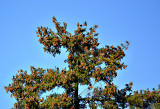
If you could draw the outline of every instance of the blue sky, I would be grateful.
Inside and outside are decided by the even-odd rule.
[[[114,79],[114,83],[119,86],[120,89],[124,87],[126,83],[133,81],[133,90],[147,89],[147,88],[151,89],[154,88],[158,89],[160,82],[158,78],[160,77],[159,69],[160,43],[159,45],[160,27],[160,0],[96,0],[83,0],[79,1],[73,0],[56,0],[58,1],[48,0],[44,1],[40,0],[5,0],[1,0],[0,5],[0,33],[1,31],[0,40],[1,38],[0,48],[1,51],[0,56],[0,105],[2,109],[10,109],[16,101],[15,99],[10,97],[11,92],[8,95],[4,89],[4,86],[8,86],[8,84],[12,83],[12,77],[18,73],[18,70],[22,69],[27,71],[30,75],[30,66],[45,68],[50,68],[59,67],[60,69],[64,68],[68,66],[64,61],[67,57],[67,53],[68,54],[64,48],[61,49],[61,54],[54,57],[47,53],[43,52],[43,46],[38,42],[38,38],[35,32],[37,29],[37,27],[44,26],[51,28],[56,31],[54,24],[52,22],[52,16],[56,17],[58,21],[62,23],[65,22],[67,23],[67,30],[72,33],[77,29],[76,22],[82,23],[87,20],[88,29],[96,24],[100,27],[96,30],[99,34],[98,38],[98,42],[100,42],[99,48],[105,47],[105,45],[111,45],[115,46],[119,45],[127,40],[130,42],[129,50],[124,51],[126,55],[122,61],[128,66],[126,69],[118,71],[118,76]],[[79,93],[81,93],[88,86],[80,86]],[[54,92],[63,92],[63,89],[55,89]],[[101,86],[98,82],[95,86]]]

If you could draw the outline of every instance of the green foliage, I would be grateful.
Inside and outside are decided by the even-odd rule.
[[[123,45],[115,47],[105,45],[105,47],[98,49],[97,46],[99,45],[97,36],[99,34],[95,32],[98,26],[91,27],[89,32],[86,31],[86,28],[81,28],[88,25],[85,21],[83,25],[77,24],[77,30],[74,31],[75,34],[73,35],[66,30],[67,25],[64,21],[62,27],[55,17],[53,17],[53,22],[55,25],[57,32],[58,33],[54,33],[51,29],[44,27],[38,27],[38,31],[36,33],[39,38],[39,42],[44,45],[44,52],[49,53],[54,56],[61,53],[60,48],[63,47],[69,52],[68,58],[64,62],[68,63],[69,70],[63,69],[60,71],[58,67],[54,69],[34,68],[32,65],[30,69],[32,74],[28,76],[27,71],[22,70],[18,71],[19,75],[13,76],[13,83],[6,87],[4,87],[7,93],[10,91],[17,101],[14,106],[15,108],[22,109],[38,109],[36,108],[45,109],[43,108],[51,109],[55,109],[59,108],[66,109],[76,109],[80,108],[80,101],[83,101],[83,109],[87,102],[91,108],[95,109],[99,106],[103,108],[110,109],[124,108],[129,106],[131,108],[137,107],[138,108],[146,108],[151,106],[154,108],[160,108],[160,88],[151,92],[149,90],[142,92],[141,90],[139,94],[136,90],[133,95],[131,95],[133,82],[129,82],[124,89],[119,90],[116,85],[113,84],[113,80],[117,75],[116,71],[123,68],[124,69],[128,66],[121,63],[121,59],[125,56],[124,51],[128,49],[129,43],[130,42],[126,41],[127,45]],[[82,98],[78,93],[78,84],[83,85],[89,85],[88,89],[91,90],[94,84],[91,83],[90,79],[91,77],[95,79],[96,82],[103,81],[107,84],[104,89],[94,88],[93,94],[95,94],[90,98]],[[65,88],[65,92],[62,94],[52,94],[48,96],[46,100],[40,98],[41,94],[42,94],[55,88],[56,86]],[[106,66],[103,70],[100,66],[104,62]],[[98,105],[94,102],[96,101],[100,102]],[[126,92],[130,92],[129,96]]]

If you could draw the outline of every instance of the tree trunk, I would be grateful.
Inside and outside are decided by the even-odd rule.
[[[78,78],[75,84],[76,88],[75,89],[75,109],[79,109],[79,104],[78,91]]]

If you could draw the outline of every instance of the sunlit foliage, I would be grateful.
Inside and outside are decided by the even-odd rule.
[[[70,53],[67,58],[64,62],[69,64],[69,70],[64,69],[60,70],[57,66],[55,69],[50,69],[36,68],[32,66],[30,68],[31,73],[29,76],[26,71],[21,70],[12,78],[13,83],[6,87],[4,87],[7,93],[11,91],[11,98],[12,96],[18,101],[14,105],[15,108],[20,109],[55,109],[59,108],[68,109],[76,109],[80,108],[80,105],[83,105],[83,109],[88,102],[90,108],[96,109],[99,106],[107,109],[111,109],[124,108],[129,106],[131,108],[137,107],[138,108],[146,108],[151,106],[154,108],[160,108],[160,89],[151,91],[147,90],[139,91],[141,92],[135,91],[132,95],[132,82],[128,83],[124,89],[119,90],[116,85],[113,84],[113,80],[117,75],[117,70],[124,69],[128,66],[121,62],[121,61],[125,55],[123,51],[128,49],[129,43],[130,42],[126,41],[126,45],[122,44],[116,47],[110,46],[105,45],[105,47],[98,49],[97,46],[99,45],[97,36],[96,29],[98,28],[98,24],[90,28],[88,33],[87,29],[82,27],[87,26],[87,24],[85,21],[83,25],[78,23],[77,24],[77,30],[75,30],[73,35],[67,31],[67,25],[64,21],[62,27],[54,16],[52,19],[58,33],[53,32],[51,28],[45,27],[38,27],[38,31],[36,31],[37,37],[39,37],[39,43],[44,44],[44,52],[49,53],[54,56],[61,53],[60,48],[63,47]],[[94,87],[90,80],[91,77],[95,79],[96,82],[103,81],[107,84],[104,89],[94,88],[93,95],[91,98],[82,98],[78,93],[78,85],[89,85],[88,89],[90,90]],[[46,100],[40,98],[41,94],[42,94],[55,88],[56,86],[65,88],[65,92],[62,94],[52,94],[48,96]],[[103,70],[100,66],[104,62],[106,66]],[[96,101],[102,102],[98,105],[94,102]],[[130,92],[129,96],[126,92]],[[82,100],[83,104],[79,104]]]

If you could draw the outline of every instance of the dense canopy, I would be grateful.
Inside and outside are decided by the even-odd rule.
[[[116,47],[110,46],[105,45],[105,47],[98,49],[97,46],[99,45],[97,35],[96,30],[98,26],[91,27],[88,33],[84,26],[88,26],[85,21],[83,25],[78,23],[77,24],[77,30],[75,30],[73,35],[67,31],[67,25],[64,21],[62,27],[54,16],[52,19],[58,33],[53,32],[50,28],[46,27],[38,27],[38,31],[36,31],[37,37],[39,37],[39,42],[44,45],[44,52],[49,53],[55,57],[56,55],[61,53],[60,47],[64,47],[69,53],[68,58],[64,62],[69,64],[69,70],[63,69],[59,70],[59,68],[51,69],[36,68],[33,66],[30,67],[31,75],[27,75],[27,71],[20,70],[16,76],[13,76],[13,83],[6,87],[4,87],[8,94],[8,91],[12,92],[11,97],[14,96],[17,101],[15,104],[15,108],[25,108],[29,109],[42,108],[64,108],[77,109],[81,107],[85,107],[86,103],[93,109],[99,106],[104,108],[111,109],[124,108],[129,106],[131,107],[146,108],[150,106],[157,108],[160,107],[160,86],[158,90],[149,91],[149,89],[141,91],[140,92],[136,91],[132,94],[132,82],[128,83],[124,89],[119,90],[115,84],[113,84],[113,80],[117,75],[117,70],[124,69],[128,66],[121,63],[121,59],[125,56],[124,51],[128,49],[129,43],[127,40],[126,43],[127,45],[122,44]],[[82,98],[78,93],[78,85],[89,85],[88,90],[92,89],[93,85],[90,80],[91,77],[95,79],[96,82],[103,81],[106,83],[105,89],[94,88],[94,96],[87,98]],[[61,85],[66,91],[62,94],[52,94],[48,96],[46,100],[40,98],[41,94],[42,94],[55,88],[56,86],[60,87]],[[100,66],[104,62],[106,66],[103,70]],[[99,105],[94,102],[99,101]],[[80,104],[81,100],[83,102]]]

